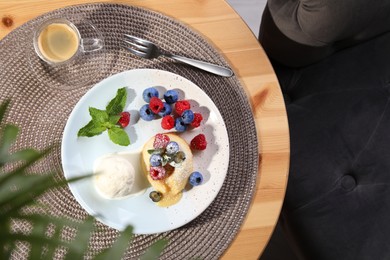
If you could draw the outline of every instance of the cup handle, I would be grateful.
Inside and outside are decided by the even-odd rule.
[[[80,44],[82,53],[83,52],[92,52],[97,51],[103,48],[103,41],[100,39],[91,38],[87,38],[85,39],[81,39],[81,44]]]

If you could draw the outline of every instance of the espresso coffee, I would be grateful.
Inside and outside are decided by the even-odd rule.
[[[42,29],[39,35],[37,40],[39,51],[44,58],[49,61],[55,63],[67,61],[75,55],[79,48],[79,44],[80,40],[78,32],[73,28],[69,25],[64,23],[51,23]]]

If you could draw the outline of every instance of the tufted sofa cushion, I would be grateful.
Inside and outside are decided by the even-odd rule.
[[[361,43],[327,53],[323,51],[314,64],[300,68],[293,68],[282,65],[272,51],[268,53],[273,62],[274,67],[284,94],[290,127],[291,161],[289,178],[285,200],[280,220],[290,242],[295,248],[302,259],[348,260],[365,259],[390,259],[390,32],[385,32],[365,40]],[[263,16],[263,40],[270,42],[274,40],[266,37],[288,37],[280,31],[275,31],[269,20],[265,20]],[[278,42],[279,47],[292,46],[297,43]],[[308,60],[316,56],[307,49]],[[306,52],[296,53],[297,59]],[[271,26],[265,30],[264,26]]]
[[[390,32],[373,40],[337,53],[320,63],[303,69],[291,70],[275,64],[275,68],[285,95],[291,140],[291,160],[289,181],[282,214],[284,226],[306,259],[390,259],[390,99]]]
[[[390,1],[386,0],[296,0],[269,0],[263,15],[262,24],[259,35],[259,38],[266,52],[274,59],[283,64],[294,67],[305,66],[319,61],[333,53],[346,47],[352,46],[381,34],[390,30]]]

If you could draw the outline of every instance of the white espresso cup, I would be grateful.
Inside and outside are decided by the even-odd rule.
[[[67,19],[61,18],[55,19],[47,20],[38,27],[35,32],[33,42],[35,51],[40,58],[45,62],[51,65],[61,65],[69,63],[79,55],[89,52],[97,51],[103,48],[103,40],[98,38],[82,38],[79,31],[75,25]]]

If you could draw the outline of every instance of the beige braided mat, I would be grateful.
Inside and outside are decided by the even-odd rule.
[[[161,259],[189,259],[198,257],[204,259],[216,259],[220,257],[235,237],[245,217],[255,190],[258,162],[258,146],[255,125],[248,100],[236,77],[223,78],[162,58],[151,60],[139,59],[120,47],[123,32],[151,40],[166,50],[224,66],[229,66],[215,49],[199,35],[184,25],[164,15],[137,7],[113,4],[86,4],[57,10],[30,21],[12,32],[0,42],[0,101],[11,98],[11,107],[6,120],[21,127],[21,133],[14,149],[29,147],[41,149],[53,144],[60,144],[67,118],[77,102],[94,84],[111,75],[124,71],[137,68],[153,68],[169,71],[180,75],[192,81],[207,93],[219,109],[226,124],[230,143],[230,155],[228,173],[222,188],[213,203],[198,217],[187,225],[172,231],[153,235],[136,235],[126,255],[126,259],[136,259],[147,247],[159,238],[166,238],[170,241]],[[105,49],[93,59],[87,59],[82,67],[65,72],[72,76],[68,79],[57,80],[55,74],[47,71],[31,56],[32,32],[37,24],[49,18],[65,17],[89,21],[102,33],[105,43]],[[77,220],[85,219],[87,213],[76,201],[67,187],[47,193],[42,199],[43,203],[49,206],[51,215],[65,216]],[[86,253],[86,259],[90,258],[99,251],[110,246],[118,235],[118,231],[97,222],[98,230],[93,236],[90,245],[90,251]],[[59,178],[63,178],[59,145],[50,155],[34,167],[33,171],[42,172],[59,171]],[[18,253],[21,257],[25,249],[22,245]]]

